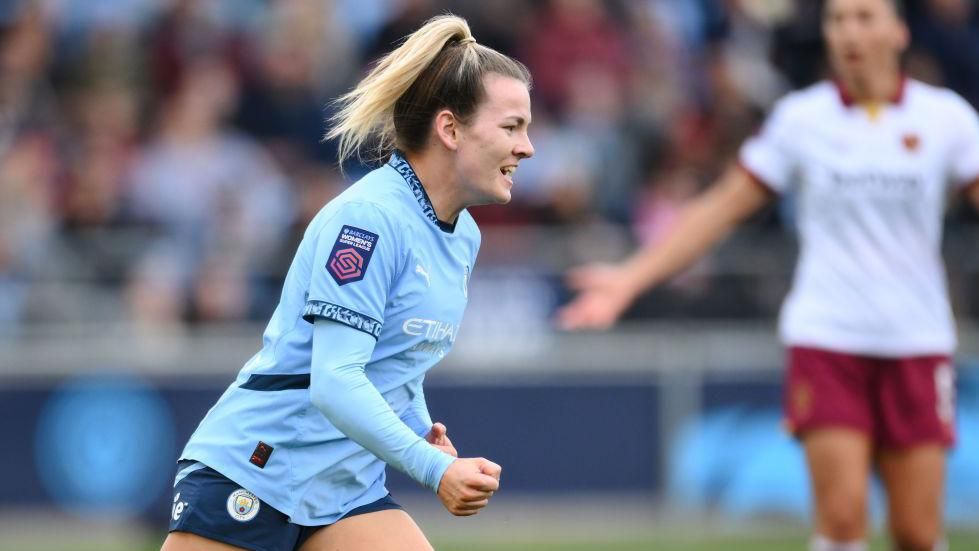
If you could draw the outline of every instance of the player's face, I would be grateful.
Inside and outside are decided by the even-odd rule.
[[[469,124],[462,127],[457,166],[467,205],[510,202],[514,173],[520,160],[531,157],[535,152],[528,135],[528,127],[531,121],[529,92],[526,84],[519,80],[492,73],[484,76],[483,83],[486,96],[477,109]]]
[[[838,76],[845,78],[866,76],[876,69],[884,67],[898,67],[898,58],[908,42],[908,31],[888,0],[829,0],[823,14],[823,32],[828,48],[830,61]]]

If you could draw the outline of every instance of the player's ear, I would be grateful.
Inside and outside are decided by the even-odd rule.
[[[452,151],[457,150],[459,141],[459,121],[453,113],[447,109],[443,109],[436,113],[434,120],[434,131],[436,139],[445,147]]]

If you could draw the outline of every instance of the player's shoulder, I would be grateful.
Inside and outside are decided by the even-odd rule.
[[[408,190],[403,177],[390,164],[386,163],[370,172],[353,184],[338,197],[338,205],[358,204],[370,206],[385,215],[400,218],[409,207],[413,206],[413,198]]]
[[[309,224],[304,237],[315,241],[324,230],[330,227],[348,226],[380,235],[382,233],[395,235],[395,242],[399,242],[404,230],[402,221],[407,219],[405,211],[404,200],[395,179],[397,173],[385,165],[364,176],[322,207]]]
[[[975,116],[975,110],[968,101],[951,89],[908,78],[905,83],[905,93],[906,99],[913,109],[927,110],[931,112],[941,112],[953,117],[970,116]]]
[[[399,180],[400,175],[386,164],[365,175],[324,206],[318,216],[323,217],[332,217],[338,215],[360,217],[386,222],[396,227],[399,221],[403,220],[407,206],[404,182]]]

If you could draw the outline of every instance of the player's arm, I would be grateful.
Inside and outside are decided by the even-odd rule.
[[[673,276],[703,256],[720,241],[729,235],[736,225],[762,208],[772,197],[772,192],[738,165],[733,165],[717,183],[691,202],[684,210],[677,223],[668,236],[659,246],[642,249],[623,264],[625,284],[631,295],[635,296]]]
[[[979,113],[965,100],[953,92],[948,91],[948,101],[953,107],[952,114],[946,122],[947,131],[953,136],[953,145],[949,157],[951,164],[949,168],[952,183],[979,211]]]
[[[719,181],[689,203],[663,242],[653,246],[644,247],[619,265],[591,265],[572,271],[569,277],[569,285],[580,294],[559,312],[558,321],[564,329],[608,328],[640,294],[675,275],[704,255],[731,232],[737,224],[757,211],[771,199],[773,193],[740,165],[729,168]]]
[[[462,516],[474,514],[484,506],[499,486],[500,467],[484,458],[458,459],[434,446],[418,435],[398,417],[377,389],[366,376],[365,367],[372,354],[375,342],[371,335],[337,322],[318,318],[314,324],[312,369],[310,389],[310,399],[329,421],[347,436],[388,464],[435,491],[450,513]]]
[[[310,236],[315,253],[304,318],[313,325],[313,335],[310,398],[328,420],[354,441],[425,486],[435,489],[453,458],[431,447],[398,417],[366,376],[365,367],[373,352],[384,322],[387,298],[404,262],[403,235],[393,215],[380,205],[364,202],[352,202],[343,205]]]
[[[400,419],[366,375],[365,367],[370,359],[384,323],[387,298],[402,269],[407,245],[396,218],[383,206],[368,202],[352,202],[340,206],[309,236],[313,253],[311,279],[303,317],[313,324],[313,336],[310,399],[329,421],[346,435],[382,460],[435,491],[447,509],[457,515],[475,514],[498,487],[500,467],[482,458],[457,459],[430,444]]]
[[[343,433],[390,465],[404,472],[423,485],[436,490],[443,475],[454,458],[431,446],[397,416],[377,389],[366,376],[365,367],[376,345],[373,336],[331,320],[317,319],[314,325],[312,372],[310,390],[312,403]]]

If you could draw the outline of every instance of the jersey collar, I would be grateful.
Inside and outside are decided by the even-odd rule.
[[[450,224],[439,220],[429,197],[427,193],[411,165],[400,151],[395,150],[392,154],[388,164],[398,172],[404,179],[411,190],[422,210],[425,216],[444,232],[453,233],[455,228],[455,223]]]
[[[833,79],[833,83],[837,90],[841,102],[847,107],[851,107],[855,105],[856,101],[847,89],[841,80],[837,79]],[[902,74],[900,77],[898,87],[894,94],[889,98],[889,102],[893,104],[899,105],[903,102],[906,91],[907,81],[907,76]]]

